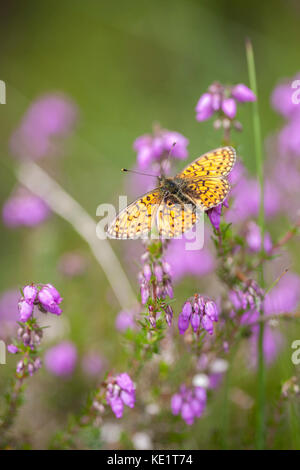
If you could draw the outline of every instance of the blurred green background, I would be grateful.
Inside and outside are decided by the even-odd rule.
[[[0,143],[1,147],[0,200],[1,206],[16,184],[13,173],[14,161],[9,152],[9,139],[30,103],[42,93],[60,90],[70,96],[79,107],[80,119],[75,134],[67,143],[64,157],[41,163],[94,218],[98,204],[105,202],[115,202],[126,177],[119,171],[122,166],[132,166],[136,158],[131,145],[136,137],[151,130],[154,121],[160,122],[163,127],[181,132],[190,140],[190,157],[194,157],[219,144],[221,134],[213,130],[210,122],[196,123],[194,108],[199,97],[214,79],[226,83],[248,83],[244,43],[247,36],[252,39],[256,57],[259,98],[264,138],[277,129],[282,122],[270,107],[270,93],[280,79],[294,74],[299,70],[300,4],[295,0],[253,1],[249,2],[205,0],[100,1],[92,0],[34,1],[22,2],[13,0],[9,2],[1,1],[0,30],[1,62],[0,77],[7,85],[7,105],[0,105]],[[119,308],[103,273],[90,254],[87,246],[66,222],[53,215],[47,222],[35,229],[6,230],[1,221],[0,256],[0,292],[33,280],[54,283],[64,295],[64,314],[69,321],[70,336],[84,351],[88,343],[110,358],[111,364],[122,364],[122,346],[114,326],[114,317]],[[87,274],[79,278],[65,279],[57,270],[58,261],[63,252],[78,250],[90,259]],[[240,108],[239,117],[244,127],[243,135],[238,137],[244,161],[250,170],[254,170],[252,119],[250,106]],[[73,409],[77,399],[74,393],[67,406]],[[121,253],[120,247],[114,242],[113,247]],[[2,367],[0,381],[5,373]]]

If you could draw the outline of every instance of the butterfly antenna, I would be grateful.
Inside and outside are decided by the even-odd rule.
[[[124,168],[122,168],[121,171],[126,172],[128,172],[136,174],[145,176],[149,176],[157,178],[157,175],[150,174],[139,172],[137,171]]]

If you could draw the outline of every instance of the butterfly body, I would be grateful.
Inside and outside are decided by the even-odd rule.
[[[174,177],[168,177],[162,176],[158,177],[159,186],[132,203],[117,216],[108,229],[107,233],[110,238],[128,239],[147,238],[155,226],[161,238],[174,238],[180,236],[197,222],[199,211],[205,211],[222,203],[230,191],[230,186],[227,177],[234,165],[236,157],[235,150],[231,147],[223,147],[207,153],[194,161],[181,172]]]

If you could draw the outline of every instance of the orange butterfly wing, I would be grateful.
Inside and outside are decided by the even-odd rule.
[[[197,177],[210,178],[218,178],[227,176],[231,171],[235,163],[236,159],[236,150],[232,147],[229,146],[227,147],[218,148],[207,153],[203,155],[190,164],[181,172],[176,176],[179,178],[193,178]]]

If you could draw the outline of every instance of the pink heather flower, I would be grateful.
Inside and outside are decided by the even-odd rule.
[[[258,252],[262,249],[261,238],[261,232],[260,228],[254,221],[250,221],[248,224],[246,235],[246,241],[248,246],[250,250],[254,252]],[[267,254],[269,254],[272,250],[272,241],[269,233],[267,232],[264,237],[264,249]]]
[[[127,373],[121,373],[123,374],[119,374],[116,378],[116,381],[120,388],[129,392],[129,393],[134,391],[135,389],[134,383],[133,382],[130,377]]]
[[[212,300],[211,302],[210,300],[205,303],[205,312],[208,317],[214,322],[217,322],[218,320],[218,310],[216,305]]]
[[[183,401],[183,399],[181,395],[179,394],[174,394],[171,398],[171,408],[173,415],[177,415],[179,414],[182,407]]]
[[[189,142],[184,136],[177,132],[157,128],[152,135],[144,135],[136,139],[133,146],[134,149],[137,153],[137,160],[139,168],[143,169],[148,168],[151,164],[159,162],[167,158],[170,152],[172,158],[183,159],[187,158],[188,155],[187,146]]]
[[[13,344],[11,344],[7,346],[7,350],[12,354],[16,354],[19,350],[18,347]]]
[[[33,312],[33,305],[25,300],[23,297],[19,302],[18,304],[19,312],[19,321],[23,322],[27,322],[31,316]]]
[[[33,304],[36,299],[37,295],[37,288],[32,284],[30,285],[28,285],[23,288],[23,292],[25,300],[30,304]]]
[[[232,88],[231,93],[232,97],[238,101],[241,102],[256,101],[256,97],[252,90],[245,85],[243,84],[237,84]]]
[[[227,98],[229,99],[225,99],[222,103],[222,109],[224,113],[225,114],[231,119],[233,119],[236,115],[237,109],[235,100],[232,98]]]
[[[300,157],[300,135],[299,131],[300,123],[300,111],[298,111],[298,114],[285,126],[283,128],[280,132],[278,138],[280,153],[284,156],[293,155],[291,156]],[[300,107],[300,104],[296,106]]]
[[[196,106],[196,119],[199,121],[203,121],[209,119],[215,112],[217,115],[217,119],[222,123],[223,118],[229,118],[230,120],[234,120],[237,110],[237,102],[241,103],[249,101],[255,101],[256,98],[253,92],[245,84],[240,84],[233,86],[225,86],[215,81],[208,89],[208,91],[201,96]],[[236,127],[240,127],[240,123],[236,122],[235,121]]]
[[[21,226],[35,226],[47,219],[50,213],[48,206],[39,198],[24,190],[18,192],[9,198],[4,204],[2,211],[2,216],[4,224],[8,227],[13,228]]]
[[[48,370],[53,374],[57,376],[63,377],[67,377],[71,375],[74,371],[76,365],[77,359],[77,351],[76,347],[72,342],[68,341],[63,341],[48,350],[45,355],[45,365]]]
[[[213,106],[213,98],[211,94],[209,93],[204,93],[200,98],[196,106],[196,119],[201,122],[201,121],[208,120],[213,114],[217,109],[213,109],[217,107],[215,106],[217,105]]]
[[[134,317],[132,313],[133,312],[125,311],[120,311],[116,318],[115,325],[115,326],[118,331],[123,332],[127,330],[128,329],[134,329],[135,327]]]
[[[62,309],[58,306],[61,303],[62,299],[60,295],[56,289],[50,284],[46,284],[48,285],[43,286],[41,290],[38,293],[38,298],[42,306],[46,311],[54,314],[59,315],[62,313]]]
[[[82,365],[83,372],[87,375],[91,377],[99,377],[103,371],[105,363],[106,361],[97,353],[92,351],[85,354],[82,360],[81,367]]]
[[[73,102],[62,95],[50,94],[41,97],[32,104],[24,116],[20,125],[11,138],[11,150],[14,155],[21,158],[25,158],[38,159],[50,154],[57,153],[57,137],[66,136],[72,130],[77,119],[77,109]]]
[[[219,231],[220,227],[221,216],[222,212],[222,208],[223,204],[222,203],[212,208],[207,211],[207,214],[213,227],[215,228],[215,230]]]
[[[115,377],[116,378],[111,380],[113,381],[108,383],[107,388],[106,397],[107,403],[111,406],[112,410],[117,418],[121,418],[123,416],[124,404],[128,407],[133,408],[135,403],[135,387],[130,377],[127,373],[122,373]]]
[[[175,394],[171,398],[171,409],[173,415],[178,415],[180,412],[182,419],[189,425],[193,425],[195,418],[200,418],[204,411],[206,404],[206,391],[201,387],[186,388],[183,384],[180,388],[180,392]]]
[[[264,302],[264,311],[266,315],[272,315],[286,313],[290,313],[294,312],[297,308],[299,304],[300,300],[300,277],[294,273],[289,272],[284,275],[274,287],[266,296]]]

